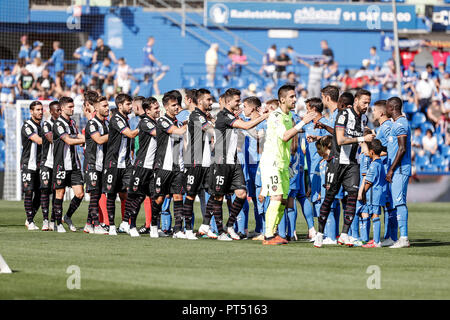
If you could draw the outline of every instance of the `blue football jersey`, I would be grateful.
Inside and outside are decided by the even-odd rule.
[[[406,151],[402,159],[400,164],[393,173],[400,173],[404,175],[411,176],[411,131],[406,117],[402,116],[393,122],[388,140],[388,157],[389,167],[391,166],[393,161],[395,158],[398,151],[398,136],[406,136]]]
[[[377,159],[372,161],[369,167],[369,169],[366,175],[366,182],[370,182],[372,185],[368,191],[366,195],[367,205],[383,206],[387,205],[386,204],[386,198],[385,194],[386,190],[386,174],[383,163],[382,163],[381,159]]]

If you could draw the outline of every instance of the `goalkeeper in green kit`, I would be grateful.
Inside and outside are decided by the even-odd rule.
[[[290,85],[283,85],[278,91],[278,98],[280,103],[280,107],[272,112],[267,120],[267,124],[266,139],[260,163],[261,179],[262,186],[260,195],[260,199],[270,195],[270,204],[266,213],[266,222],[265,239],[262,245],[276,245],[287,244],[288,241],[275,234],[277,227],[283,216],[287,201],[290,183],[289,168],[291,153],[291,139],[299,133],[304,125],[314,119],[314,114],[307,114],[301,122],[294,126],[291,112],[295,107],[297,99],[296,98],[295,87]]]

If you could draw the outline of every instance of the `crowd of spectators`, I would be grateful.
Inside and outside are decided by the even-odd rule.
[[[372,95],[372,101],[387,99],[393,96],[401,96],[404,101],[404,111],[415,134],[420,134],[415,140],[413,156],[419,160],[418,171],[435,171],[448,170],[450,155],[450,68],[447,68],[447,62],[450,52],[443,49],[441,45],[422,41],[418,49],[404,48],[400,50],[401,69],[398,76],[393,56],[384,61],[378,55],[376,47],[371,47],[366,58],[362,60],[359,69],[341,69],[333,51],[324,39],[320,43],[322,51],[316,55],[302,55],[296,52],[292,46],[279,49],[276,44],[270,46],[263,57],[259,73],[264,81],[248,75],[247,81],[242,81],[242,62],[248,59],[238,59],[234,56],[245,57],[241,48],[230,50],[224,64],[219,63],[217,53],[218,47],[214,44],[214,74],[208,71],[208,80],[217,79],[217,68],[221,65],[223,71],[222,76],[229,84],[240,85],[244,96],[256,95],[264,102],[276,97],[273,93],[280,84],[289,83],[296,87],[298,96],[297,112],[301,117],[306,111],[304,101],[311,97],[320,97],[320,89],[328,84],[338,86],[342,92],[362,88],[369,90]],[[432,57],[423,68],[417,68],[414,60],[417,54],[427,49]],[[308,76],[300,76],[300,66],[306,66]],[[397,76],[401,79],[401,93],[397,87]],[[212,61],[208,56],[213,47],[206,54],[205,62]]]
[[[92,40],[87,40],[85,44],[77,49],[70,55],[66,55],[59,41],[53,41],[52,46],[53,52],[49,60],[44,60],[41,53],[44,43],[40,41],[35,41],[30,46],[27,35],[23,35],[20,39],[20,47],[16,63],[10,66],[6,65],[0,72],[0,93],[1,115],[6,104],[13,104],[17,99],[34,100],[41,100],[58,99],[63,96],[71,96],[75,101],[81,99],[84,91],[88,89],[95,90],[111,99],[116,94],[120,92],[148,96],[155,94],[160,94],[158,83],[165,75],[168,68],[163,66],[161,62],[156,59],[153,53],[154,37],[149,37],[147,43],[143,49],[143,68],[132,69],[127,63],[125,57],[117,58],[113,50],[100,38],[96,40],[95,47]],[[76,68],[75,73],[67,73],[66,60],[76,60]],[[133,80],[136,89],[131,93]]]

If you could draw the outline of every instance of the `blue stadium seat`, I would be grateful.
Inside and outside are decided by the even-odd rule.
[[[183,76],[182,82],[182,86],[183,88],[192,89],[196,87],[196,82],[194,77],[190,76]]]
[[[425,132],[429,129],[432,130],[433,133],[435,130],[434,126],[429,122],[425,122],[421,124],[420,127],[423,133],[427,133]],[[414,117],[413,120],[414,122]]]
[[[253,83],[256,85],[258,90],[260,90],[264,89],[264,81],[262,79],[255,76],[249,76],[247,79],[248,84]]]
[[[437,167],[440,171],[444,171],[448,168],[449,160],[449,159],[441,155],[435,155],[432,159],[431,164],[437,166]]]
[[[5,121],[3,118],[0,118],[0,135],[4,137],[5,135],[6,130]]]
[[[418,170],[418,171],[422,171],[424,167],[431,163],[430,162],[428,158],[429,157],[416,155],[415,162],[416,166]]]
[[[422,126],[420,125],[426,121],[426,117],[423,113],[419,112],[418,112],[413,115],[411,126],[414,128],[418,128],[416,127]]]
[[[215,87],[219,89],[224,89],[229,87],[229,82],[224,78],[219,78],[221,79],[216,79],[215,83]]]
[[[438,146],[444,145],[444,137],[440,134],[436,134]]]
[[[446,145],[442,145],[440,146],[441,148],[441,155],[446,157],[449,158],[450,158],[450,146]]]
[[[243,89],[247,88],[247,79],[239,77],[237,78],[232,78],[230,84],[230,86],[238,89]]]
[[[5,162],[4,161],[0,161],[0,171],[4,171],[5,169]]]
[[[206,76],[200,76],[198,79],[197,83],[197,87],[199,88],[203,88],[207,87],[207,81]]]
[[[2,138],[0,141],[0,162],[4,162],[5,160],[6,153],[5,155],[6,148],[6,145],[4,140]]]
[[[417,112],[418,109],[415,103],[413,103],[405,102],[403,105],[403,111],[406,113],[412,114],[416,112]]]

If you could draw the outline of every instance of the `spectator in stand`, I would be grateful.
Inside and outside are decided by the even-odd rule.
[[[445,64],[442,62],[440,62],[438,66],[438,69],[436,73],[437,73],[437,80],[440,81],[443,77],[446,71],[445,70]]]
[[[261,69],[259,71],[260,74],[264,74],[264,76],[274,79],[275,69],[275,62],[277,55],[277,48],[275,44],[273,44],[266,52],[266,53],[263,58],[263,61]]]
[[[144,78],[142,81],[138,81],[138,84],[133,92],[133,96],[138,96],[151,97],[153,94],[153,84],[151,80],[151,77],[149,73],[145,73],[147,74],[144,74]]]
[[[54,51],[51,57],[48,61],[48,64],[54,64],[54,72],[55,74],[60,71],[64,70],[64,51],[60,46],[60,42],[58,41],[54,41],[53,44],[53,49]]]
[[[307,112],[306,105],[306,101],[308,98],[308,92],[306,89],[302,89],[300,92],[300,94],[296,104],[296,113],[301,117],[303,117]]]
[[[404,70],[403,75],[403,82],[407,83],[411,83],[416,84],[419,78],[419,73],[416,71],[414,62],[411,62],[408,68]]]
[[[108,101],[110,101],[114,98],[115,94],[114,87],[114,81],[113,76],[110,75],[106,77],[106,78],[103,82],[102,87],[101,87],[99,92],[101,95],[105,95]]]
[[[30,54],[30,60],[33,61],[36,57],[42,59],[41,51],[43,44],[43,43],[39,41],[35,41],[33,44],[33,48],[34,47]]]
[[[438,47],[437,50],[430,51],[433,57],[434,67],[438,69],[439,63],[443,63],[445,67],[446,65],[447,59],[450,54],[450,52],[449,51],[445,51],[444,52],[443,47]]]
[[[274,86],[275,85],[271,83],[267,83],[264,89],[264,91],[258,93],[257,96],[261,101],[267,101],[271,100],[275,98],[275,96],[273,92]]]
[[[294,50],[292,46],[288,46],[287,49],[287,54],[292,62],[292,64],[286,67],[288,72],[292,72],[295,71],[295,67],[299,64],[298,63],[299,54],[295,51]]]
[[[156,58],[153,52],[153,48],[155,41],[154,37],[150,36],[148,39],[147,43],[143,50],[144,50],[144,67],[148,67],[150,69],[146,72],[153,74],[152,79],[153,77],[153,89],[155,90],[155,94],[159,96],[160,92],[158,84],[159,81],[162,80],[166,73],[165,71],[162,72],[158,75],[155,74],[157,73],[153,70],[149,70],[153,67],[155,67],[155,63],[159,68],[163,67],[162,63],[158,60]]]
[[[16,81],[18,81],[22,73],[22,70],[26,68],[26,62],[25,58],[19,58],[14,66],[12,72],[12,76],[13,74],[16,78]]]
[[[337,85],[338,83],[339,75],[338,64],[335,60],[333,63],[328,65],[325,70],[324,73],[324,85]]]
[[[30,54],[31,48],[28,42],[28,38],[27,35],[22,35],[20,39],[21,45],[19,51],[18,58],[24,58],[28,64],[29,60],[30,62]]]
[[[57,72],[55,79],[55,89],[54,96],[59,99],[60,98],[64,96],[69,96],[70,94],[70,88],[68,87],[66,82],[64,78],[65,78],[65,74],[64,70],[60,70],[62,71]]]
[[[328,43],[326,40],[322,40],[320,44],[322,49],[322,55],[326,56],[325,57],[325,60],[321,62],[323,63],[326,64],[332,64],[334,61],[334,54],[332,49],[330,48],[329,47]]]
[[[22,99],[25,99],[29,100],[34,99],[34,95],[33,92],[35,85],[35,81],[32,74],[25,68],[23,68],[18,82],[18,88],[19,94]]]
[[[0,79],[0,89],[1,87],[0,100],[1,106],[0,115],[3,115],[4,109],[7,104],[13,104],[15,100],[15,91],[14,89],[17,85],[16,77],[11,73],[11,69],[8,66],[3,69],[3,74]]]
[[[438,97],[434,97],[433,96],[431,105],[428,107],[427,112],[427,116],[428,120],[432,123],[435,128],[436,131],[438,127],[438,126],[443,125],[444,117],[445,110],[444,110],[440,100]]]
[[[255,84],[254,83],[250,83],[247,89],[242,90],[241,99],[243,100],[247,98],[247,97],[256,96],[257,94],[257,88]]]
[[[85,90],[86,92],[86,86],[83,81],[83,74],[81,73],[77,73],[75,76],[74,83],[71,88],[71,91],[76,93],[81,92],[81,95]],[[74,98],[73,96],[72,98]]]
[[[94,52],[93,48],[92,50],[93,45],[92,40],[87,40],[84,46],[77,48],[73,55],[78,61],[77,66],[77,73],[82,72],[86,75],[89,75],[91,70]]]
[[[242,66],[247,65],[248,65],[247,56],[243,54],[243,52],[242,48],[238,47],[233,50],[229,50],[233,52],[232,59],[235,66],[235,75],[238,77],[240,77],[242,72]]]
[[[431,129],[427,129],[426,134],[422,139],[422,141],[423,149],[425,153],[428,152],[432,155],[435,155],[437,151],[438,147],[437,139],[435,135],[433,135],[433,133]]]
[[[235,69],[235,67],[234,63],[232,59],[233,52],[229,51],[228,51],[227,55],[227,59],[225,61],[224,66],[223,77],[228,81],[233,77]]]
[[[414,160],[415,156],[416,155],[423,156],[424,154],[423,148],[422,145],[422,131],[420,127],[419,127],[414,130],[414,133],[411,138],[412,153],[412,157]]]
[[[287,53],[286,49],[281,49],[279,57],[278,55],[275,61],[275,78],[277,81],[281,79],[286,79],[287,77],[286,67],[289,65],[292,65],[292,62]]]
[[[288,73],[287,77],[286,84],[294,86],[297,94],[298,95],[300,94],[301,90],[305,88],[305,83],[300,79],[298,79],[297,75],[293,72],[292,71]]]
[[[215,79],[216,71],[218,63],[218,52],[219,46],[217,43],[213,43],[207,51],[205,55],[205,62],[207,75],[207,79],[210,84],[213,84]],[[143,95],[146,97],[148,96]]]
[[[416,55],[420,53],[421,49],[420,48],[417,50],[411,51],[409,47],[402,49],[399,50],[402,64],[404,71],[406,68],[407,70],[409,66],[414,60]]]
[[[342,91],[346,91],[352,87],[353,80],[350,75],[350,72],[347,68],[339,78],[339,86],[341,90]]]
[[[104,59],[107,57],[115,63],[117,63],[117,61],[116,57],[114,53],[109,46],[105,45],[102,38],[98,38],[96,42],[96,46],[92,59],[92,63],[94,64],[98,64],[104,62]]]
[[[303,64],[307,67],[309,68],[308,87],[307,87],[310,97],[320,97],[321,91],[321,84],[323,75],[324,67],[320,65],[319,61],[315,60],[313,65],[311,65],[303,60],[299,58],[299,62]]]
[[[378,56],[376,47],[374,46],[370,48],[370,54],[368,59],[369,61],[368,69],[373,70],[378,67],[381,67],[380,57]]]
[[[426,66],[426,70],[428,74],[428,78],[434,81],[437,80],[438,76],[433,67],[432,64],[428,63]]]
[[[429,79],[429,76],[427,71],[423,71],[421,75],[421,79],[418,82],[415,89],[418,97],[419,104],[419,108],[421,112],[425,113],[425,109],[430,105],[432,96],[436,93],[436,89],[435,85],[433,81]]]
[[[442,93],[445,97],[446,99],[450,100],[450,72],[448,71],[447,70],[444,74],[444,75],[440,82],[440,89]]]
[[[55,84],[54,79],[50,76],[49,71],[48,69],[44,69],[41,76],[37,78],[36,83],[36,87],[39,92],[41,97],[44,90],[49,96],[53,96],[55,88]]]
[[[94,80],[95,78],[96,88],[101,89],[103,88],[103,84],[105,80],[108,76],[113,77],[115,72],[114,71],[113,67],[111,65],[111,61],[109,57],[105,57],[102,63],[99,63],[95,65],[91,73]]]
[[[370,92],[371,92],[371,100],[375,101],[380,100],[380,86],[377,82],[375,78],[371,77],[373,78],[370,78],[368,83],[364,88]]]
[[[33,75],[34,79],[39,79],[37,78],[41,77],[42,73],[46,66],[46,63],[42,63],[42,60],[39,58],[35,58],[33,61],[33,63],[27,65],[26,68],[29,72]]]
[[[127,94],[130,92],[131,88],[131,79],[135,80],[130,74],[130,68],[128,64],[126,63],[125,58],[121,57],[120,59],[119,57],[117,68],[116,66],[116,71],[115,75],[116,75],[114,83],[116,93],[123,93]]]
[[[450,126],[448,126],[446,131],[445,144],[448,146],[450,146]]]

